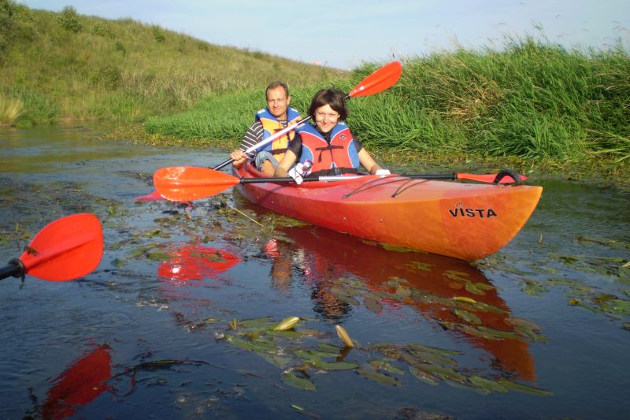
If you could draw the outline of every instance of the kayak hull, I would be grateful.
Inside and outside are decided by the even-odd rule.
[[[521,229],[534,211],[542,193],[542,186],[511,186],[411,179],[403,176],[391,175],[383,177],[367,175],[358,179],[327,182],[314,181],[301,184],[250,183],[237,185],[238,190],[249,200],[276,212],[329,229],[371,240],[471,261],[491,255],[507,244]],[[240,178],[255,178],[263,175],[248,164],[234,172]]]

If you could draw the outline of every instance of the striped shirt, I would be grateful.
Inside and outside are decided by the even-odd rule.
[[[245,134],[242,140],[240,147],[241,151],[245,151],[251,147],[259,143],[263,140],[263,129],[262,125],[260,121],[255,121],[248,129]],[[256,155],[256,151],[249,152],[249,157],[252,158]]]

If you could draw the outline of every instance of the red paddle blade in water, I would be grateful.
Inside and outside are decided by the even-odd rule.
[[[24,265],[26,274],[48,281],[65,281],[75,279],[87,275],[97,267],[101,260],[103,249],[103,234],[99,220],[94,214],[83,213],[64,217],[52,222],[39,231],[19,259]]]
[[[136,197],[135,200],[137,202],[146,202],[153,201],[164,200],[164,197],[156,191],[154,191],[150,193],[145,195]]]
[[[369,96],[383,91],[394,85],[400,78],[402,71],[402,65],[399,61],[394,61],[380,68],[361,81],[347,96],[351,97]]]
[[[190,201],[211,196],[219,193],[239,183],[239,179],[225,173],[207,168],[179,166],[180,167],[169,167],[158,169],[154,175],[154,184],[158,193],[168,200],[175,201]]]
[[[75,362],[53,381],[54,385],[48,390],[46,400],[43,404],[43,418],[58,420],[72,416],[78,408],[91,402],[104,391],[110,388],[105,382],[111,377],[111,364],[110,347],[102,344]]]
[[[164,278],[178,281],[199,280],[206,278],[215,278],[218,273],[223,273],[235,265],[241,262],[241,258],[235,255],[220,249],[201,246],[184,246],[172,253],[172,258],[162,262],[158,268],[158,276]]]

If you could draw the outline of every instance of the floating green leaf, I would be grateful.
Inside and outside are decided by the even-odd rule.
[[[547,337],[533,330],[530,326],[526,325],[517,325],[513,328],[531,341],[542,342],[548,342]]]
[[[481,377],[473,375],[468,378],[469,382],[479,388],[484,389],[490,392],[508,393],[508,389],[503,385],[494,381]]]
[[[401,375],[405,372],[394,366],[389,362],[385,360],[372,360],[368,362],[374,369],[379,370],[383,370]]]
[[[457,317],[466,322],[471,324],[478,325],[482,324],[482,322],[480,318],[476,315],[463,309],[456,308],[455,307],[454,312],[457,316]]]
[[[355,370],[359,375],[383,385],[392,386],[398,386],[403,385],[401,381],[395,377],[382,373],[378,372],[368,365],[369,366],[362,367]]]
[[[438,385],[440,381],[437,377],[423,370],[416,368],[415,366],[409,365],[408,368],[412,375],[423,382],[427,383],[431,385]]]
[[[324,370],[351,370],[357,368],[358,364],[354,363],[344,362],[327,362],[320,359],[314,359],[308,362],[314,367]]]
[[[449,379],[454,381],[463,383],[467,380],[466,376],[462,375],[451,368],[424,363],[418,363],[413,365],[418,369],[444,379]]]
[[[239,324],[242,328],[249,329],[261,329],[259,330],[268,329],[273,323],[272,318],[270,316],[266,317],[253,319],[249,319],[239,320]]]
[[[518,383],[509,381],[502,380],[497,382],[499,384],[503,386],[508,389],[530,394],[544,396],[549,396],[554,394],[550,391],[545,390]]]
[[[309,379],[302,377],[297,376],[291,372],[284,372],[282,375],[282,380],[288,385],[298,389],[311,391],[315,391],[316,387]]]

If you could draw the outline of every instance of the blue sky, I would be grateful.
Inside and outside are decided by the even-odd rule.
[[[214,44],[231,46],[269,53],[301,61],[346,69],[354,68],[364,61],[386,61],[429,54],[446,49],[451,50],[456,47],[501,49],[507,37],[521,37],[530,35],[572,48],[596,47],[606,48],[621,40],[626,49],[630,49],[630,0],[320,0],[311,1],[295,0],[181,0],[177,1],[141,0],[118,1],[114,0],[16,0],[30,8],[60,11],[66,6],[73,6],[78,13],[112,19],[127,18],[177,31]]]

